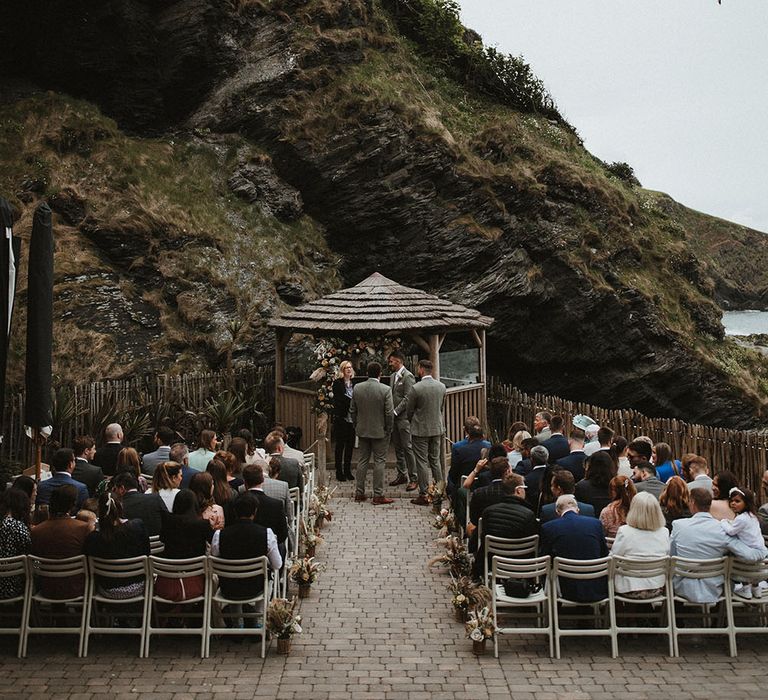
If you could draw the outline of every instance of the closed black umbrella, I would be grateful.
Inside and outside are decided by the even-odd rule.
[[[3,415],[5,404],[5,386],[9,340],[17,280],[20,251],[20,239],[13,235],[13,218],[11,206],[5,198],[0,197],[0,225],[4,233],[4,237],[0,242],[0,416]],[[0,444],[3,439],[3,427],[0,420]]]
[[[50,207],[43,202],[37,208],[34,215],[28,262],[26,382],[25,413],[24,420],[28,435],[34,439],[37,445],[37,477],[39,481],[42,443],[52,432],[51,404],[53,283],[53,240]]]

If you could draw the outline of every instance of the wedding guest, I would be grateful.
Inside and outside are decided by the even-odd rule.
[[[627,522],[626,518],[632,501],[636,494],[636,489],[629,478],[621,476],[614,476],[609,483],[609,494],[611,501],[601,512],[599,518],[602,524],[606,537],[615,538],[619,528]]]
[[[240,464],[237,457],[229,451],[220,451],[216,452],[214,458],[222,462],[225,466],[227,474],[227,481],[232,490],[237,492],[243,484],[243,479],[239,476],[240,472]]]
[[[586,462],[586,475],[584,479],[576,484],[575,495],[577,500],[590,504],[594,507],[596,516],[599,517],[602,510],[611,500],[608,491],[614,468],[614,462],[606,451],[597,451]]]
[[[667,481],[664,489],[659,498],[660,505],[665,519],[667,528],[671,532],[673,522],[678,519],[691,517],[689,505],[689,491],[686,483],[682,477],[678,476],[674,476]]]
[[[263,449],[256,447],[254,436],[248,429],[243,428],[236,433],[236,437],[243,438],[246,442],[245,464],[252,464],[256,462],[256,460],[262,460],[266,458],[266,454]]]
[[[231,488],[227,479],[227,472],[224,463],[217,459],[212,459],[207,466],[206,471],[211,474],[214,484],[213,497],[216,504],[220,506],[225,507],[236,496],[236,492]]]
[[[734,518],[734,513],[729,504],[730,491],[738,486],[736,477],[732,472],[726,470],[718,472],[712,480],[712,501],[709,513],[717,520],[730,520]]]
[[[191,480],[190,485],[190,490],[196,495],[202,518],[208,520],[214,530],[221,530],[224,526],[225,518],[223,508],[215,503],[214,496],[214,481],[212,475],[206,472],[194,474]]]
[[[156,466],[152,481],[152,493],[158,494],[162,499],[168,511],[172,511],[174,501],[180,490],[182,479],[182,469],[180,465],[174,462],[166,461]]]
[[[653,452],[653,463],[656,469],[657,478],[665,484],[672,476],[682,476],[682,466],[680,461],[673,458],[672,449],[668,443],[660,442],[654,445]]]
[[[30,498],[25,492],[14,486],[0,494],[0,558],[13,557],[29,553],[31,547],[30,524]],[[22,594],[24,588],[25,576],[15,576],[0,578],[0,599],[14,598]]]
[[[189,453],[188,461],[189,467],[198,471],[203,471],[209,462],[214,456],[216,448],[217,438],[215,430],[201,430],[198,440],[199,448]]]
[[[621,556],[642,559],[650,559],[664,557],[670,554],[670,536],[658,501],[651,493],[638,493],[631,501],[625,524],[619,527],[611,552],[612,556]],[[614,582],[616,592],[625,597],[641,599],[653,598],[663,594],[665,579],[663,574],[658,576],[645,578],[628,577],[617,575]]]
[[[617,465],[617,475],[624,476],[631,479],[633,474],[632,468],[627,455],[628,451],[628,442],[626,438],[622,436],[614,436],[609,452],[614,461]]]

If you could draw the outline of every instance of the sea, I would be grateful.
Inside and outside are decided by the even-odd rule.
[[[768,312],[753,310],[747,310],[743,311],[729,311],[723,313],[722,320],[727,335],[741,336],[761,333],[768,334]]]

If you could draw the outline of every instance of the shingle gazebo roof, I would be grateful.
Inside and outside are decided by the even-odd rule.
[[[493,318],[482,315],[477,311],[413,288],[403,286],[376,272],[356,285],[304,304],[270,321],[269,326],[309,333],[324,331],[349,332],[372,331],[412,331],[464,329],[486,329],[492,324]]]

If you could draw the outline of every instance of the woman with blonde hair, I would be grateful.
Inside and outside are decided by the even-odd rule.
[[[601,512],[599,517],[606,537],[615,538],[619,527],[626,524],[626,519],[631,503],[637,492],[635,487],[631,480],[623,476],[614,476],[609,483],[609,496],[612,500]]]
[[[355,432],[350,413],[350,409],[353,390],[354,369],[350,361],[346,360],[340,363],[337,376],[332,385],[333,403],[333,433],[335,441],[335,458],[336,480],[341,482],[347,480],[352,481],[354,477],[351,470],[351,463],[355,440]]]
[[[611,556],[621,556],[636,559],[652,559],[668,556],[670,551],[670,537],[660,505],[655,496],[648,492],[640,492],[632,499],[625,525],[619,527],[611,552]],[[652,598],[662,594],[665,581],[664,575],[645,578],[639,578],[616,575],[615,580],[615,591],[622,596],[631,598],[642,599]]]
[[[523,440],[531,438],[532,436],[526,429],[516,431],[509,442],[510,449],[507,454],[507,458],[511,467],[514,468],[522,459],[522,446]]]

